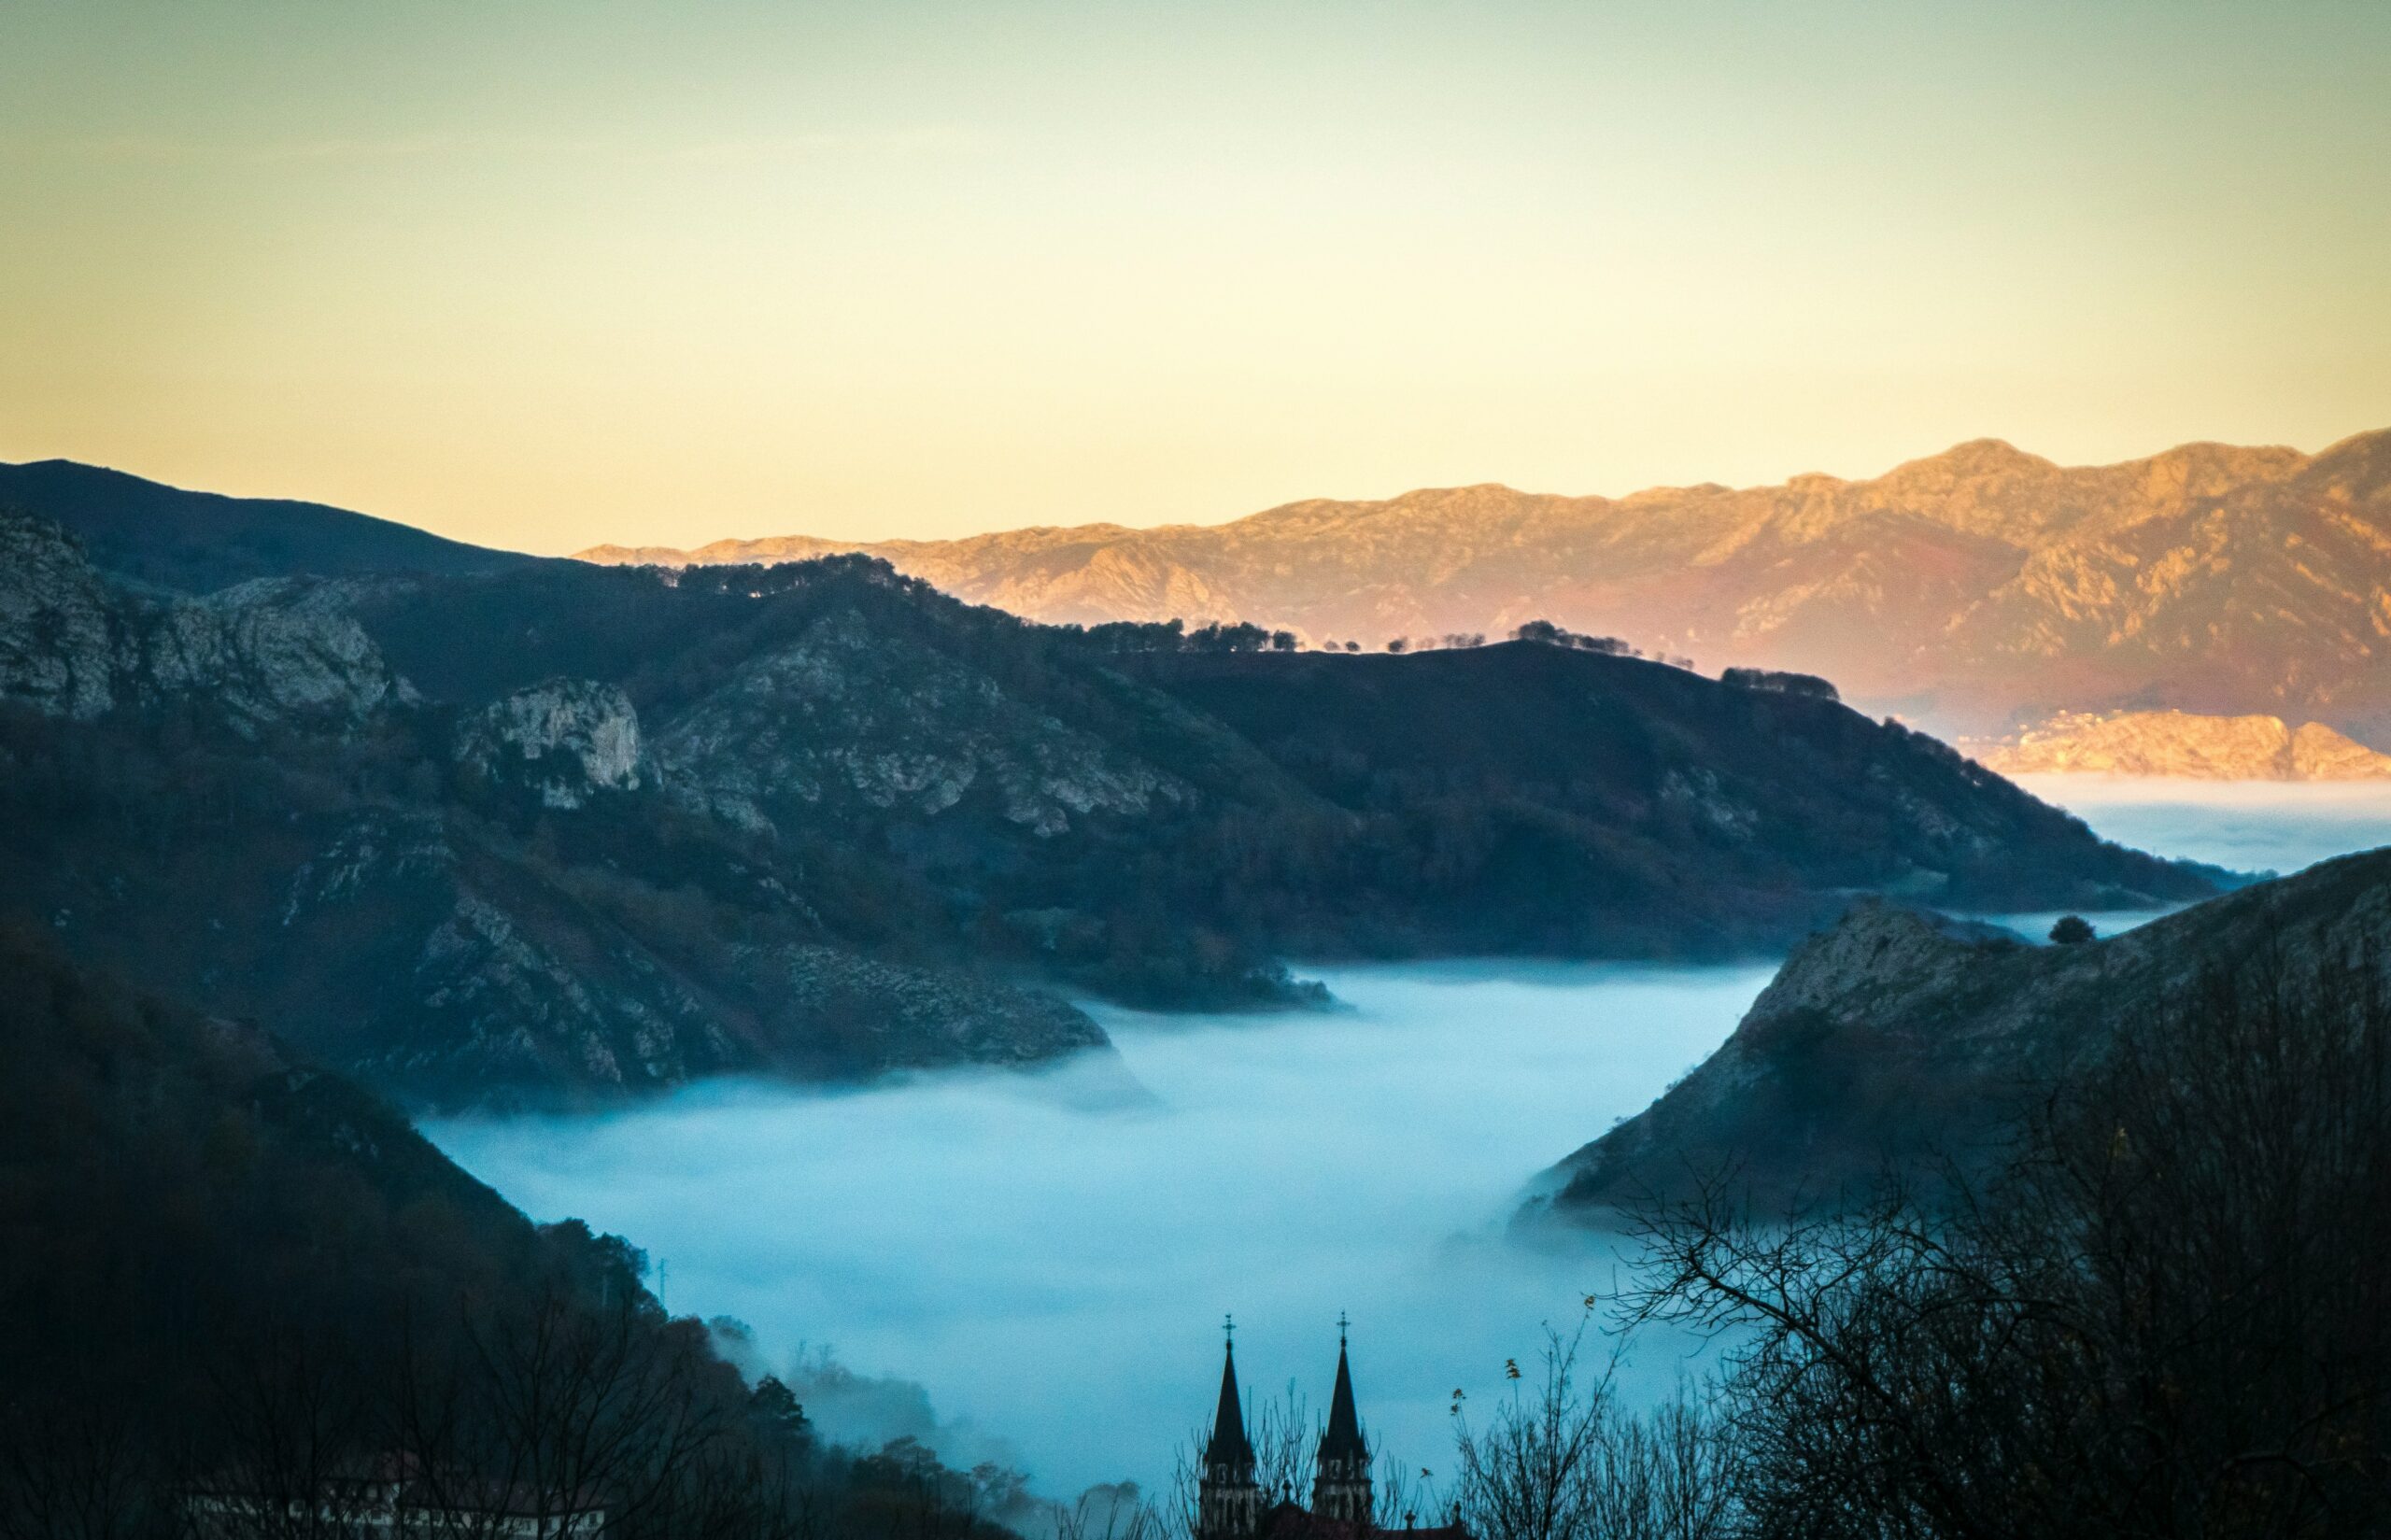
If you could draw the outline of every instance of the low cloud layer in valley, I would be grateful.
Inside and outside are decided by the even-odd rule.
[[[1533,1350],[1540,1321],[1569,1321],[1614,1276],[1607,1257],[1535,1257],[1502,1243],[1499,1228],[1528,1176],[1656,1094],[1721,1040],[1769,974],[1765,966],[1698,970],[1462,966],[1331,971],[1327,981],[1350,1009],[1331,1014],[1253,1018],[1105,1016],[1153,1104],[1121,1106],[1102,1072],[1069,1068],[1033,1080],[952,1074],[849,1095],[747,1085],[705,1087],[636,1113],[600,1119],[449,1123],[431,1130],[444,1148],[538,1217],[576,1214],[636,1238],[668,1267],[672,1307],[748,1321],[768,1362],[828,1340],[847,1363],[928,1385],[959,1456],[978,1458],[983,1434],[1000,1431],[1052,1492],[1127,1476],[1151,1483],[1167,1477],[1175,1444],[1209,1411],[1223,1312],[1235,1312],[1248,1385],[1272,1394],[1292,1378],[1320,1405],[1334,1365],[1336,1316],[1351,1312],[1365,1418],[1398,1458],[1435,1469],[1446,1462],[1450,1392],[1497,1394],[1505,1359]],[[1678,1364],[1656,1347],[1636,1372],[1672,1379]]]
[[[2041,798],[2074,812],[2109,840],[2172,857],[2187,858],[2242,871],[2286,875],[2335,855],[2391,844],[2391,785],[2379,782],[2291,784],[2067,775],[2017,777],[2018,784]]]
[[[1123,1096],[1118,1066],[1093,1062],[1036,1077],[944,1074],[845,1094],[718,1082],[621,1116],[448,1122],[429,1129],[445,1149],[538,1218],[575,1215],[633,1237],[664,1264],[673,1309],[749,1322],[757,1363],[783,1367],[829,1345],[867,1393],[817,1396],[814,1408],[832,1434],[860,1440],[924,1434],[952,1460],[1019,1462],[1050,1494],[1124,1477],[1164,1483],[1178,1443],[1209,1410],[1223,1312],[1236,1312],[1248,1387],[1269,1396],[1293,1380],[1319,1406],[1333,1368],[1335,1317],[1351,1312],[1364,1416],[1387,1450],[1414,1469],[1449,1462],[1450,1392],[1479,1405],[1502,1392],[1504,1361],[1534,1350],[1540,1322],[1573,1321],[1584,1296],[1621,1281],[1609,1253],[1535,1254],[1504,1242],[1500,1227],[1531,1174],[1647,1103],[1724,1038],[1772,971],[1766,965],[1688,970],[1507,963],[1325,970],[1343,1009],[1332,1013],[1227,1018],[1099,1011],[1149,1098]],[[2166,785],[2068,781],[2036,789],[2083,812],[2101,832],[2171,855],[2285,872],[2332,854],[2391,841],[2391,792],[2382,787]],[[1691,1343],[1653,1339],[1638,1346],[1633,1392],[1657,1394],[1691,1366]]]

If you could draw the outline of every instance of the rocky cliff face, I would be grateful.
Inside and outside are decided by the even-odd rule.
[[[1302,502],[1213,527],[1037,529],[956,540],[857,545],[961,596],[1051,621],[1240,619],[1294,629],[1314,641],[1496,631],[1540,617],[1703,661],[1820,672],[1853,696],[1959,733],[1997,732],[2056,710],[2158,704],[2199,713],[2295,714],[2391,742],[2391,431],[2359,436],[2312,457],[2288,449],[2193,445],[2116,466],[2063,468],[1995,441],[1977,441],[1861,482],[1808,474],[1776,487],[1657,488],[1620,499],[1530,494],[1493,485],[1420,491],[1384,502]],[[691,552],[603,548],[584,555],[603,561],[769,561],[834,547],[801,541],[722,543]]]
[[[2204,968],[2239,967],[2267,952],[2295,968],[2303,956],[2367,956],[2391,925],[2391,850],[2330,861],[2294,877],[2250,887],[2108,940],[2053,947],[1876,901],[1861,905],[1795,950],[1722,1048],[1650,1107],[1577,1151],[1548,1174],[1551,1195],[1530,1206],[1527,1218],[1602,1224],[1619,1207],[1681,1194],[1699,1180],[1724,1176],[1767,1205],[1824,1198],[1878,1174],[1886,1164],[1928,1156],[1970,1162],[1995,1154],[2040,1088],[2098,1053],[2119,1020],[2194,983]]]
[[[385,706],[406,700],[410,693],[348,611],[350,596],[340,585],[303,579],[259,579],[196,600],[177,600],[129,615],[124,629],[132,646],[120,662],[120,686],[132,699],[154,703],[163,697],[201,699],[246,733],[303,720],[353,730]]]
[[[598,792],[634,792],[658,786],[660,778],[642,733],[636,711],[618,686],[597,681],[557,679],[517,690],[469,715],[459,728],[454,754],[459,763],[493,781],[511,781],[529,786],[546,807],[562,811],[582,807]]]
[[[1139,818],[1162,805],[1183,805],[1193,795],[1185,784],[1012,698],[997,680],[933,649],[875,633],[856,610],[828,614],[794,642],[741,664],[720,686],[674,717],[659,749],[682,798],[747,828],[793,831],[857,812],[934,819],[971,796],[985,798],[1004,822],[1041,838],[1059,835],[1091,813]]]
[[[113,703],[118,657],[114,597],[85,558],[78,544],[50,522],[0,511],[0,698],[42,713],[86,720],[104,714]]]
[[[448,1106],[542,1103],[630,1095],[725,1072],[845,1077],[955,1063],[1026,1064],[1106,1045],[1093,1021],[1064,1002],[945,966],[909,965],[857,954],[797,896],[798,874],[675,822],[701,784],[669,791],[628,694],[612,681],[545,678],[462,711],[424,702],[358,621],[356,604],[411,601],[412,586],[260,578],[196,599],[110,583],[55,525],[0,516],[0,699],[17,710],[0,716],[0,911],[37,921],[77,950],[220,1010],[271,1017],[317,1053],[411,1098]]]
[[[1982,746],[1975,756],[1988,768],[2005,775],[2070,773],[2232,780],[2306,781],[2371,780],[2391,777],[2391,756],[2372,751],[2318,722],[2293,728],[2278,716],[2206,717],[2174,711],[2109,713],[2063,713],[2007,742]]]
[[[249,939],[255,960],[246,986],[281,1005],[314,1041],[338,1043],[344,1064],[440,1105],[535,1104],[644,1094],[711,1076],[759,1072],[837,1079],[961,1064],[1026,1066],[1108,1045],[1086,1014],[1058,999],[950,969],[898,965],[861,955],[782,915],[767,892],[759,912],[520,859],[437,814],[369,811],[329,821],[282,896],[271,932]]]
[[[261,579],[198,600],[116,588],[92,568],[78,542],[49,521],[0,511],[0,695],[47,713],[92,721],[119,704],[153,707],[173,699],[198,699],[247,734],[299,720],[354,727],[406,690],[347,610],[347,595],[336,585],[304,579]]]

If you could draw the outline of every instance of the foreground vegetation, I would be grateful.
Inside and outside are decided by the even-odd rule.
[[[536,1227],[433,1150],[392,1110],[252,1025],[199,1018],[67,966],[38,936],[0,934],[0,1536],[9,1540],[138,1540],[194,1533],[195,1498],[214,1494],[270,1515],[264,1533],[291,1539],[354,1534],[371,1506],[360,1472],[410,1470],[428,1505],[456,1510],[436,1533],[461,1540],[602,1502],[615,1536],[968,1536],[998,1532],[981,1515],[1019,1494],[1002,1472],[953,1472],[912,1443],[860,1456],[823,1443],[784,1386],[743,1381],[699,1321],[670,1319],[640,1281],[645,1260],[625,1242],[573,1223]],[[487,1510],[492,1493],[504,1493],[511,1516]]]
[[[2342,958],[2300,972],[2264,954],[2243,971],[2213,973],[2127,1024],[2097,1072],[2051,1092],[2002,1170],[1987,1179],[1959,1167],[1890,1177],[1860,1199],[1789,1220],[1741,1207],[1732,1172],[1640,1217],[1646,1282],[1618,1307],[1621,1327],[1661,1321],[1720,1335],[1725,1369],[1700,1397],[1645,1418],[1621,1409],[1606,1378],[1580,1367],[1576,1337],[1550,1340],[1542,1369],[1479,1434],[1463,1431],[1461,1507],[1482,1540],[1704,1540],[1730,1536],[2004,1540],[2008,1537],[2317,1537],[2382,1534],[2391,1524],[2391,1013],[2376,957]]]

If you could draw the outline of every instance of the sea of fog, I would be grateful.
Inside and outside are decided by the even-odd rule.
[[[1615,1268],[1596,1254],[1558,1259],[1505,1244],[1501,1228],[1532,1175],[1648,1101],[1719,1043],[1771,973],[1765,966],[1676,972],[1606,967],[1452,966],[1322,970],[1345,1010],[1289,1017],[1157,1017],[1096,1008],[1147,1099],[1123,1102],[1114,1066],[1072,1066],[1040,1077],[945,1073],[856,1094],[715,1084],[615,1117],[443,1123],[429,1131],[444,1148],[536,1217],[575,1215],[634,1238],[668,1267],[671,1308],[748,1322],[769,1364],[827,1342],[848,1367],[925,1386],[944,1426],[930,1428],[899,1387],[813,1408],[834,1432],[860,1438],[926,1433],[954,1459],[1012,1458],[1055,1495],[1126,1476],[1150,1486],[1167,1476],[1177,1443],[1209,1415],[1220,1369],[1220,1319],[1233,1311],[1248,1387],[1271,1395],[1292,1379],[1316,1408],[1331,1388],[1339,1312],[1351,1316],[1357,1384],[1374,1436],[1414,1468],[1447,1463],[1450,1392],[1496,1395],[1507,1358],[1531,1356],[1543,1321],[1573,1326],[1587,1293],[1609,1290]],[[1673,1379],[1677,1366],[1656,1346],[1640,1349],[1635,1373]]]
[[[1167,1480],[1177,1446],[1208,1414],[1218,1374],[1220,1317],[1234,1311],[1248,1389],[1326,1399],[1339,1312],[1350,1314],[1364,1418],[1381,1448],[1414,1470],[1450,1465],[1451,1392],[1480,1406],[1502,1392],[1505,1361],[1531,1358],[1546,1321],[1566,1328],[1624,1279],[1607,1249],[1561,1256],[1506,1243],[1502,1227],[1534,1174],[1649,1101],[1722,1040],[1772,971],[1764,966],[1678,970],[1507,963],[1318,969],[1343,1006],[1327,1014],[1157,1017],[1096,1007],[1120,1057],[1033,1075],[938,1074],[843,1093],[717,1082],[612,1116],[445,1121],[426,1129],[454,1157],[537,1218],[578,1216],[643,1245],[673,1311],[745,1322],[757,1365],[787,1373],[809,1362],[808,1407],[832,1434],[863,1443],[912,1433],[960,1464],[992,1457],[1022,1467],[1051,1496],[1126,1476],[1151,1488]],[[2391,842],[2391,788],[2194,786],[2061,779],[2033,786],[2125,843],[2242,869],[2292,870],[2328,855]],[[1695,1343],[1641,1339],[1625,1372],[1641,1398],[1702,1367]],[[2108,930],[2140,916],[2094,917]]]
[[[2241,871],[2287,875],[2329,856],[2391,844],[2391,782],[2283,784],[2260,782],[2211,782],[2073,775],[2019,776],[2017,783],[2037,797],[2077,814],[2106,839],[2169,856],[2192,859]]]

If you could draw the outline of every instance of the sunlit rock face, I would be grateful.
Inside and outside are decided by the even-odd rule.
[[[1500,632],[1538,617],[1718,666],[1803,670],[1945,733],[1993,733],[2056,710],[2158,705],[2208,713],[2294,713],[2365,737],[2391,728],[2391,431],[2356,436],[2313,457],[2289,448],[2194,444],[2119,465],[2066,468],[1990,439],[1962,445],[1866,481],[1804,474],[1775,487],[1662,487],[1621,498],[1554,496],[1492,485],[1420,490],[1379,502],[1299,502],[1218,526],[1037,528],[946,541],[842,546],[806,539],[721,543],[693,550],[598,548],[586,559],[651,563],[770,562],[846,548],[868,551],[958,596],[1048,621],[1241,620],[1291,629],[1313,642]]]
[[[2290,754],[2293,779],[2311,781],[2365,780],[2391,777],[2391,757],[2359,744],[2320,723],[2306,723],[2292,735]]]
[[[557,679],[516,691],[474,713],[460,727],[456,754],[459,762],[493,780],[514,778],[532,787],[545,806],[559,810],[578,809],[599,791],[634,792],[656,784],[657,774],[631,702],[618,686],[599,681]]]
[[[2177,712],[2144,712],[2110,714],[2061,713],[2011,743],[1986,748],[1977,757],[1988,768],[2005,775],[2069,773],[2271,781],[2338,781],[2391,778],[2391,756],[2373,751],[2322,724],[2310,722],[2295,729],[2274,715],[2205,716]]]

